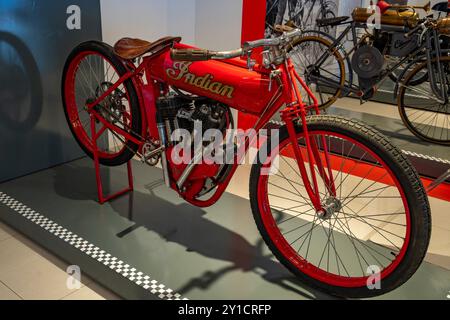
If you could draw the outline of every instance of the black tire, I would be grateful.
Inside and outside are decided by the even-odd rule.
[[[250,196],[253,215],[259,230],[267,245],[282,264],[307,285],[334,296],[349,298],[366,298],[380,295],[391,291],[405,283],[416,271],[421,264],[427,251],[431,233],[431,217],[428,199],[418,174],[409,161],[400,150],[391,144],[388,139],[375,130],[368,126],[355,121],[333,116],[313,116],[308,118],[308,128],[311,132],[323,130],[330,131],[353,138],[368,147],[387,163],[394,174],[399,180],[406,195],[411,212],[411,237],[407,251],[403,259],[394,271],[382,281],[382,290],[370,290],[366,287],[351,288],[332,286],[314,279],[299,271],[277,248],[265,228],[261,215],[260,206],[258,202],[258,189],[264,187],[258,185],[263,164],[267,158],[263,156],[259,163],[254,165],[251,173]],[[286,127],[282,127],[280,134],[280,145],[284,139],[290,139]],[[296,129],[298,134],[302,132],[302,127],[297,124]],[[277,146],[272,146],[269,140],[269,154]]]
[[[449,146],[450,144],[450,125],[448,125],[450,118],[450,104],[440,107],[435,107],[439,110],[434,110],[429,102],[429,109],[425,108],[423,112],[433,113],[437,114],[431,118],[431,122],[423,123],[416,123],[414,122],[422,118],[421,112],[419,108],[409,113],[406,109],[410,109],[414,110],[414,106],[408,108],[406,105],[407,97],[407,87],[415,87],[425,82],[418,83],[417,79],[422,77],[423,73],[427,76],[425,81],[429,79],[428,63],[425,61],[416,66],[406,77],[403,85],[401,86],[398,97],[398,107],[401,118],[406,127],[417,137],[425,141],[437,144]],[[450,67],[450,57],[445,56],[441,58],[442,65],[446,70],[444,71],[447,76],[448,85],[448,91],[450,94],[450,80],[448,76],[448,70]],[[439,136],[439,129],[430,130],[430,125],[431,126],[438,122],[438,118],[446,124],[445,127],[441,127],[441,133]],[[414,103],[419,103],[426,98],[415,97]],[[433,95],[431,88],[428,88],[429,94]],[[430,119],[425,116],[423,117],[428,121]],[[445,128],[446,134],[444,136],[443,132]],[[434,121],[433,117],[439,117]],[[420,116],[416,116],[418,112]]]
[[[78,138],[69,120],[69,116],[67,111],[67,107],[65,93],[65,86],[68,70],[72,61],[79,55],[85,52],[95,52],[100,54],[108,60],[117,71],[119,76],[123,76],[127,71],[127,69],[122,61],[115,55],[112,47],[104,43],[96,41],[89,41],[79,45],[72,51],[67,60],[64,69],[62,81],[62,96],[66,118],[72,133],[79,145],[90,158],[93,158],[93,154],[89,146],[87,146]],[[137,134],[141,134],[142,128],[142,119],[140,109],[138,95],[131,79],[123,82],[129,96],[130,111],[132,116],[131,127],[129,131],[130,134],[137,138]],[[126,141],[122,152],[115,157],[109,158],[100,157],[99,160],[102,165],[109,166],[119,166],[125,164],[133,158],[138,150],[139,146],[131,141]]]

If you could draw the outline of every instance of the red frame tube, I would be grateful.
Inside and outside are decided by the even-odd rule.
[[[101,130],[97,132],[96,127],[96,119],[99,117],[92,113],[91,112],[90,118],[91,118],[90,122],[92,138],[93,149],[94,167],[96,175],[96,179],[98,198],[100,204],[103,204],[119,197],[125,194],[134,190],[134,183],[133,179],[132,166],[130,160],[127,164],[128,187],[122,190],[111,195],[105,196],[104,193],[103,186],[100,169],[100,162],[98,152],[98,147],[97,142],[100,137],[106,130],[106,126],[103,126]]]
[[[248,111],[240,107],[252,99],[257,103],[266,102],[263,109],[250,108],[252,114],[257,115],[259,120],[254,127],[256,132],[260,131],[283,105],[289,106],[280,113],[291,138],[300,172],[309,197],[318,211],[322,209],[317,177],[314,166],[317,165],[319,173],[332,194],[336,194],[329,156],[324,137],[322,143],[328,170],[324,168],[317,143],[310,138],[307,126],[307,118],[308,110],[313,110],[319,115],[318,101],[311,90],[296,72],[294,66],[290,60],[279,67],[280,75],[278,83],[272,83],[272,87],[276,89],[269,93],[269,70],[265,70],[258,64],[252,72],[245,68],[242,63],[235,63],[231,61],[219,61],[197,62],[194,72],[198,72],[198,77],[209,73],[211,67],[215,72],[213,77],[227,84],[239,86],[243,82],[249,89],[259,89],[262,95],[248,97],[238,90],[233,98],[219,97],[223,100],[228,99],[229,105],[242,112]],[[174,68],[174,64],[168,52],[144,58],[142,63],[135,69],[128,67],[129,71],[125,74],[97,100],[87,106],[92,118],[101,122],[104,126],[102,130],[109,129],[116,132],[130,141],[141,146],[144,142],[103,119],[93,108],[126,81],[131,79],[138,92],[143,123],[147,126],[143,129],[142,138],[148,138],[159,139],[155,116],[156,108],[156,101],[161,93],[162,88],[173,84],[173,80],[167,76],[169,68]],[[209,200],[185,199],[192,204],[201,207],[211,206],[218,201],[225,191],[235,173],[238,166],[242,159],[237,158],[230,174],[224,182],[219,185],[214,195]],[[304,159],[299,147],[294,122],[299,119],[302,121],[307,151],[308,159]],[[244,158],[250,147],[258,139],[258,135],[248,138],[241,146],[240,153]],[[310,107],[303,103],[297,80],[314,103]],[[305,160],[309,163],[311,182],[308,177]],[[129,172],[130,189],[132,185],[131,171],[129,167]],[[205,96],[215,97],[213,93],[205,92]],[[179,43],[176,47],[188,47]],[[192,87],[194,92],[198,93],[199,89]],[[143,82],[144,72],[147,84]],[[281,92],[280,97],[276,95]]]

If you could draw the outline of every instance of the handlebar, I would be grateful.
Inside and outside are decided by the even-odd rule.
[[[407,33],[405,35],[406,38],[412,37],[415,34],[420,30],[422,29],[423,30],[429,27],[431,22],[433,21],[433,19],[425,18],[426,19],[422,19],[418,25]]]
[[[199,61],[216,60],[229,59],[241,56],[243,55],[243,49],[239,49],[232,51],[224,51],[220,52],[200,49],[171,49],[171,58],[176,61]]]
[[[171,49],[171,56],[172,60],[177,61],[206,61],[211,59],[216,53],[217,52],[207,50],[197,49]]]
[[[303,31],[299,29],[287,28],[283,29],[283,26],[280,26],[280,30],[289,30],[288,32],[284,32],[281,36],[274,38],[268,39],[264,39],[253,41],[245,42],[242,48],[244,51],[248,51],[256,48],[263,47],[267,47],[280,46],[289,42],[294,38],[295,38],[302,35]]]
[[[253,41],[245,42],[241,48],[233,51],[214,51],[199,49],[171,49],[171,59],[177,61],[197,61],[218,60],[222,60],[234,58],[246,55],[254,49],[261,47],[269,47],[280,46],[289,42],[294,38],[299,36],[303,33],[300,29],[294,29],[294,31],[286,32],[279,37],[270,39],[264,39]]]
[[[263,47],[275,46],[279,46],[280,44],[281,43],[279,38],[275,38],[271,39],[264,39],[252,41],[249,41],[244,43],[242,49],[243,47],[244,51],[248,51],[256,48]]]
[[[405,34],[405,38],[409,38],[413,36],[416,32],[424,27],[424,24],[422,23],[420,24],[411,30],[407,33]]]

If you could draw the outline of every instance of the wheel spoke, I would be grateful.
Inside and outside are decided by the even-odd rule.
[[[95,100],[112,86],[118,75],[116,70],[112,63],[101,55],[96,53],[82,53],[78,57],[74,58],[72,70],[72,74],[67,75],[65,82],[65,86],[72,86],[74,93],[73,98],[69,97],[71,101],[65,101],[72,121],[71,125],[75,135],[79,141],[83,143],[88,149],[92,149],[93,145],[91,139],[90,116],[86,109],[86,103],[90,100]],[[128,132],[132,132],[133,118],[129,101],[129,96],[126,87],[122,84],[98,105],[94,107],[98,115],[115,127],[122,129]],[[96,122],[97,131],[102,139],[102,143],[97,145],[101,157],[107,157],[112,159],[120,155],[125,148],[129,149],[127,139],[121,136],[113,129],[106,129],[100,121]]]
[[[308,195],[300,171],[295,169],[295,158],[282,157],[280,169],[276,174],[268,177],[268,184],[272,189],[268,191],[269,205],[281,236],[296,256],[287,258],[307,262],[312,268],[316,268],[343,279],[347,278],[364,279],[368,277],[367,268],[375,264],[383,269],[388,267],[398,258],[406,240],[406,232],[409,227],[403,200],[398,190],[399,183],[395,183],[394,175],[370,148],[353,142],[344,136],[334,137],[330,134],[309,132],[319,152],[314,158],[314,171],[317,178],[320,198],[324,211],[317,212]],[[329,164],[326,160],[326,151],[333,153],[333,170],[328,169]],[[292,145],[289,139],[279,151],[282,155],[284,148],[291,150]],[[297,140],[304,154],[304,137]],[[330,191],[332,181],[337,184],[336,193]],[[305,166],[309,164],[308,155],[304,155]],[[309,170],[307,180],[312,180]],[[403,209],[395,210],[397,205]],[[333,208],[330,204],[339,206]],[[370,239],[377,239],[376,243]]]

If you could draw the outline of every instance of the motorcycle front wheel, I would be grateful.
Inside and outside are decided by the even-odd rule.
[[[278,260],[307,285],[332,295],[349,298],[364,298],[382,295],[402,285],[414,274],[424,259],[430,241],[431,227],[430,209],[426,193],[417,173],[406,157],[381,134],[368,126],[355,121],[333,116],[313,116],[308,118],[308,131],[319,152],[320,159],[327,173],[330,168],[334,178],[335,192],[329,191],[317,165],[317,156],[314,160],[321,202],[326,211],[317,213],[306,191],[293,150],[291,140],[285,127],[280,128],[279,142],[269,141],[262,149],[267,156],[260,155],[259,163],[254,165],[251,175],[250,195],[253,214],[259,230],[266,243]],[[307,169],[309,164],[303,128],[296,125],[297,139]],[[323,150],[328,150],[328,157]]]

